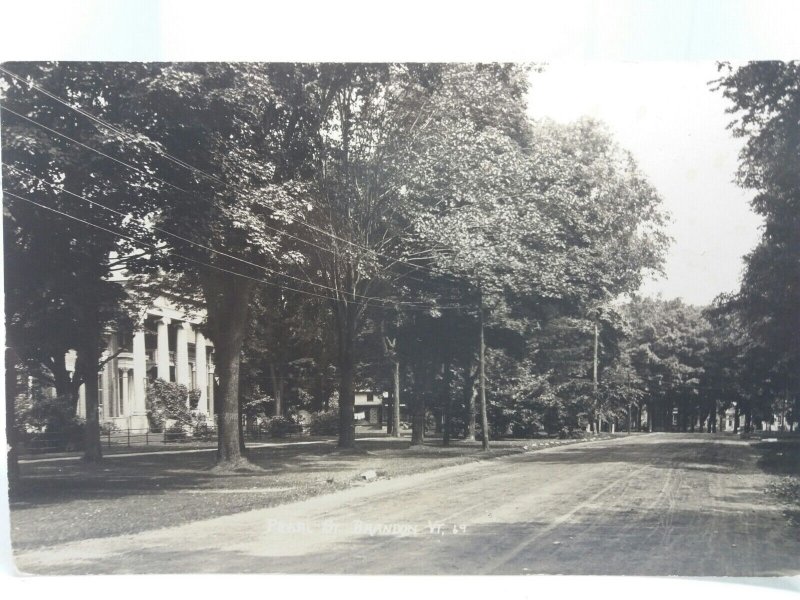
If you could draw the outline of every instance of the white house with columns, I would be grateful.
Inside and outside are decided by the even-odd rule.
[[[100,423],[111,422],[121,429],[147,429],[146,402],[147,381],[158,378],[185,385],[189,389],[199,389],[200,395],[197,411],[213,421],[214,409],[214,376],[213,345],[198,328],[204,317],[204,310],[189,311],[162,295],[144,313],[133,331],[111,332],[104,357],[112,356],[98,375],[100,411]],[[85,417],[85,403],[84,390],[81,386],[78,410],[80,416]]]

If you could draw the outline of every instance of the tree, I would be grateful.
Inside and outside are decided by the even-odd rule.
[[[97,372],[109,357],[104,355],[106,329],[127,326],[129,315],[136,314],[138,297],[112,278],[114,271],[144,257],[140,249],[112,233],[127,227],[126,219],[143,217],[148,211],[146,184],[142,174],[149,166],[140,143],[123,144],[119,137],[98,128],[92,120],[62,105],[41,90],[56,89],[66,99],[113,115],[122,97],[134,87],[144,68],[140,65],[105,64],[9,63],[3,66],[3,115],[2,128],[5,196],[4,215],[6,313],[7,339],[21,361],[41,363],[51,375],[59,397],[67,399],[74,414],[80,385],[85,385],[87,427],[84,459],[95,462],[101,458],[97,386]],[[143,171],[120,171],[111,156],[123,161],[138,161]],[[66,369],[65,356],[69,349],[78,351],[73,375]],[[108,156],[89,151],[93,147]]]
[[[560,311],[576,313],[595,303],[637,289],[647,270],[659,270],[668,240],[661,229],[665,221],[656,192],[640,174],[631,156],[619,149],[602,126],[586,119],[566,128],[548,123],[529,123],[519,111],[519,90],[524,88],[524,72],[500,66],[461,67],[454,77],[463,77],[470,67],[485,77],[474,76],[468,99],[481,98],[485,104],[465,110],[457,100],[456,86],[444,95],[443,106],[430,118],[434,124],[421,131],[418,150],[409,158],[417,175],[408,186],[408,193],[414,197],[415,234],[432,248],[441,248],[436,257],[440,268],[472,283],[481,315],[488,309],[490,323],[499,306],[532,308],[557,303]],[[473,117],[483,107],[498,120]],[[499,91],[497,81],[507,82]]]
[[[159,257],[161,268],[183,275],[185,289],[200,289],[207,312],[206,332],[214,343],[221,400],[219,419],[218,467],[223,470],[249,466],[242,453],[239,389],[240,355],[247,332],[252,295],[256,284],[268,277],[267,285],[281,285],[280,268],[303,261],[289,231],[307,209],[310,166],[319,125],[329,91],[316,65],[268,64],[183,64],[153,65],[130,98],[121,124],[158,141],[158,149],[178,158],[179,169],[169,160],[170,184],[159,187],[160,209],[152,216],[162,232],[182,232],[183,236],[159,235],[159,243],[168,251]]]
[[[720,78],[711,85],[731,103],[728,112],[734,116],[730,126],[734,136],[744,139],[737,176],[739,185],[756,193],[750,204],[754,211],[764,219],[761,241],[744,259],[745,267],[740,289],[731,302],[739,312],[755,341],[773,355],[774,365],[785,385],[784,394],[797,397],[800,392],[800,350],[796,341],[796,333],[800,328],[800,200],[800,62],[752,62],[737,68],[725,63],[719,65]]]
[[[255,398],[270,396],[272,401],[270,413],[280,417],[287,414],[291,404],[290,382],[294,381],[297,388],[302,383],[313,392],[313,408],[320,411],[325,405],[329,363],[327,358],[331,353],[332,342],[330,332],[331,321],[329,307],[325,300],[286,289],[264,286],[255,292],[251,305],[251,321],[244,349],[245,369],[242,380]]]
[[[354,445],[354,382],[357,361],[355,341],[369,309],[379,307],[389,310],[409,302],[392,297],[394,284],[422,268],[429,259],[424,254],[410,255],[403,243],[407,221],[402,207],[405,200],[402,191],[404,177],[398,151],[415,132],[421,108],[436,83],[437,66],[405,64],[399,65],[374,64],[370,65],[325,65],[330,78],[338,84],[332,96],[332,109],[322,130],[316,185],[319,192],[312,214],[314,218],[315,275],[329,288],[337,345],[336,359],[339,384],[339,447],[350,448]]]
[[[659,429],[667,431],[676,428],[684,432],[694,424],[701,412],[701,390],[700,386],[709,344],[710,327],[700,309],[683,303],[680,299],[669,300],[642,298],[634,298],[624,308],[625,317],[632,332],[630,344],[630,361],[642,381],[647,400],[648,430],[653,431]],[[677,409],[677,422],[672,421]]]

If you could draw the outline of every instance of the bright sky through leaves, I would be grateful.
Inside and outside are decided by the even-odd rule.
[[[551,63],[542,74],[533,75],[528,111],[536,118],[548,117],[560,122],[568,122],[586,114],[605,122],[621,145],[632,152],[641,168],[661,194],[673,218],[667,232],[675,239],[666,259],[666,278],[645,283],[640,291],[648,296],[661,293],[666,297],[680,297],[692,304],[707,304],[719,293],[737,290],[742,267],[741,257],[757,242],[759,220],[750,210],[748,204],[751,193],[736,186],[733,181],[740,144],[726,128],[731,116],[725,113],[726,103],[718,92],[713,92],[707,84],[718,76],[714,62],[641,62]]]

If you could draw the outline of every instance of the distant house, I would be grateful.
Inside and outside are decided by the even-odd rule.
[[[784,415],[780,414],[774,414],[771,421],[762,420],[754,421],[753,426],[754,430],[769,431],[786,431],[793,430],[794,424],[787,419],[784,425]],[[735,407],[731,407],[726,410],[722,424],[722,431],[734,432],[735,424],[735,417],[736,411]],[[744,428],[745,419],[744,414],[740,414],[740,421],[739,426],[741,432]]]
[[[382,426],[387,425],[392,415],[393,407],[393,399],[388,392],[372,391],[362,391],[355,392],[354,410],[356,423]],[[400,422],[407,421],[409,417],[406,404],[401,402],[400,407]]]
[[[391,409],[390,405],[384,407],[384,393],[377,391],[355,391],[354,411],[356,420],[360,422],[375,425],[383,425],[387,415],[387,411]],[[386,398],[388,401],[388,393],[385,393]]]

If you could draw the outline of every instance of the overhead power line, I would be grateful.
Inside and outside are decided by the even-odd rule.
[[[36,90],[55,101],[76,112],[119,135],[127,138],[138,143],[143,139],[137,137],[80,107],[75,105],[35,83],[20,76],[0,65],[0,71]],[[181,167],[200,173],[201,171],[178,158],[170,154],[160,150],[154,142],[148,138],[144,138],[153,143],[155,150],[163,156]],[[203,173],[213,178],[219,182],[224,183],[222,179]]]
[[[294,292],[328,300],[337,300],[333,297],[295,288],[248,275],[189,257],[180,254],[157,245],[85,220],[60,210],[21,196],[4,188],[3,194],[52,212],[123,239],[151,248],[155,251],[206,267],[247,279],[276,288]],[[424,306],[420,305],[414,306],[404,306],[405,309],[429,310],[446,309],[462,309],[466,307],[452,305],[448,306]],[[373,308],[392,309],[396,307],[397,303],[392,301],[390,305],[384,304],[375,304],[365,300],[364,304]],[[91,200],[93,204],[99,204]]]
[[[21,114],[7,107],[6,105],[0,104],[0,108],[5,111],[10,113],[57,136],[81,147],[113,161],[123,166],[162,183],[194,198],[194,196],[191,192],[149,173],[135,166],[107,154],[95,148],[77,140],[61,132],[55,130],[43,124],[36,120]],[[278,234],[283,235],[302,243],[318,249],[336,255],[335,250],[320,245],[313,242],[297,236],[284,229],[274,227],[266,223],[261,223],[263,227]],[[298,220],[298,223],[309,225],[302,220]],[[421,280],[410,277],[409,278],[419,282]],[[396,262],[403,263],[403,261],[392,259]]]
[[[187,194],[192,193],[186,190],[152,174],[148,173],[140,168],[112,156],[47,126],[31,118],[21,114],[8,107],[6,104],[0,104],[0,110],[8,112],[49,132],[59,137],[67,140],[83,148],[93,152],[126,167],[172,188]]]
[[[332,287],[316,282],[304,279],[285,273],[276,270],[211,247],[157,226],[148,224],[142,218],[136,218],[145,228],[149,228],[189,244],[269,273],[307,284],[336,293],[343,293],[347,296],[372,301],[382,302],[394,305],[413,306],[423,306],[422,302],[396,301],[358,294],[354,292],[343,292]],[[33,178],[41,183],[50,187],[57,192],[66,194],[105,210],[125,218],[129,215],[96,201],[46,181],[37,176],[16,167],[2,163],[7,167],[16,172]]]
[[[140,138],[96,116],[82,108],[75,106],[66,100],[33,82],[26,79],[12,72],[4,67],[0,66],[0,71],[36,90],[66,107],[121,136],[138,143],[143,139],[150,139],[146,136]],[[324,230],[302,220],[298,220],[300,224],[312,230],[336,240],[380,257],[385,258],[397,263],[404,264],[416,270],[425,270],[437,274],[441,274],[436,270],[426,266],[413,263],[385,254]],[[224,185],[231,185],[220,178],[188,163],[163,150],[150,140],[151,144],[149,147],[158,154],[183,168]],[[184,192],[189,193],[181,188],[177,188]],[[29,120],[27,117],[21,117]]]

